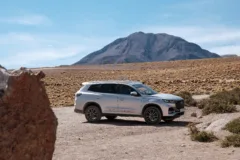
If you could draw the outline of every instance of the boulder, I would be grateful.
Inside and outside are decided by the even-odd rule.
[[[51,160],[53,155],[56,138],[56,131],[58,123],[56,117],[54,113],[50,107],[50,104],[43,82],[40,80],[45,76],[43,72],[37,73],[39,74],[34,74],[30,71],[23,69],[13,74],[8,74],[7,79],[2,75],[7,75],[2,71],[0,74],[0,83],[2,83],[3,88],[4,92],[0,101],[0,160]]]
[[[0,65],[0,90],[3,91],[4,90],[5,91],[7,87],[7,83],[9,75],[9,74],[5,68]]]

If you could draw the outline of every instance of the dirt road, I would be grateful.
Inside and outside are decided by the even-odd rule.
[[[163,122],[156,126],[149,126],[145,124],[142,118],[130,118],[120,117],[116,120],[111,122],[103,118],[99,124],[94,124],[86,123],[85,116],[73,112],[73,107],[68,108],[54,108],[53,110],[58,118],[59,124],[57,134],[56,148],[55,149],[53,160],[131,160],[138,160],[143,159],[158,160],[181,160],[228,160],[240,160],[240,148],[222,148],[219,146],[219,142],[209,143],[191,142],[186,125],[191,121],[199,121],[199,118],[190,117],[190,115],[195,109],[188,109],[186,114],[171,124],[167,124]]]

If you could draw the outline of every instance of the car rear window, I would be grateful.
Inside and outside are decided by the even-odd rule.
[[[116,93],[116,84],[94,84],[90,86],[88,90],[91,91],[95,92],[108,93]]]

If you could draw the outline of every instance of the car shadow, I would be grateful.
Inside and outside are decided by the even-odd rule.
[[[93,124],[97,124],[101,125],[102,124],[107,125],[124,126],[147,126],[164,127],[164,126],[171,127],[186,127],[189,123],[193,123],[192,122],[188,121],[176,121],[178,120],[171,122],[163,122],[163,121],[156,125],[149,125],[144,122],[145,121],[131,120],[127,120],[119,119],[111,120],[103,119],[96,123],[93,123]],[[87,123],[91,124],[92,123],[87,122],[83,122],[83,123]]]

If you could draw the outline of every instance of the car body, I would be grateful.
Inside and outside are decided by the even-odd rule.
[[[135,116],[144,117],[146,122],[149,124],[154,124],[158,123],[162,120],[168,122],[173,120],[179,117],[184,114],[184,99],[180,97],[175,95],[162,93],[158,93],[146,85],[142,83],[137,81],[122,80],[117,80],[113,81],[96,81],[86,82],[82,83],[83,86],[75,94],[74,111],[76,112],[85,114],[86,118],[89,122],[95,122],[100,120],[102,116],[106,116],[109,119],[113,119],[117,116]],[[93,115],[93,110],[87,112],[87,108],[90,106],[92,108],[98,108],[96,112],[99,114],[95,120],[88,117]],[[152,120],[150,120],[150,115],[152,116]],[[155,117],[155,121],[153,122],[154,117]]]

